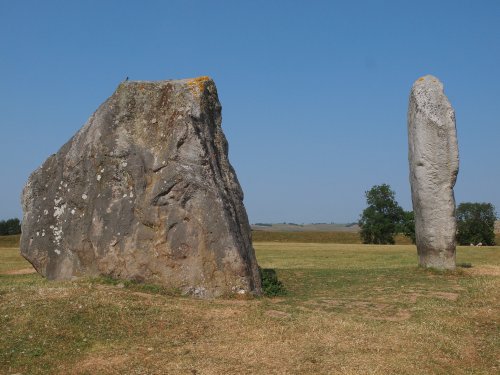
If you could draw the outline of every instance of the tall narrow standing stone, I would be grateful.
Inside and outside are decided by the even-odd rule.
[[[32,263],[38,272],[50,279],[67,279],[88,275],[108,275],[112,277],[155,283],[190,294],[206,297],[235,293],[261,293],[261,282],[251,238],[251,232],[243,202],[243,193],[228,158],[227,142],[221,128],[221,107],[214,82],[206,76],[193,79],[151,82],[123,82],[112,96],[101,105],[84,127],[30,176],[22,196],[24,213],[21,242],[21,254]]]
[[[442,269],[455,269],[456,231],[455,204],[453,189],[457,177],[459,162],[454,111],[443,91],[443,84],[435,77],[428,75],[417,80],[414,84],[410,94],[408,114],[409,155],[410,179],[415,220],[416,242],[420,266]]]

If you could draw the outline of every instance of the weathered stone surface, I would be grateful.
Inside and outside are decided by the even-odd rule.
[[[443,91],[443,84],[436,78],[429,75],[416,80],[410,93],[408,117],[409,153],[410,178],[413,206],[415,217],[416,241],[420,266],[444,269],[455,269],[455,237],[456,233],[455,202],[453,190],[458,172],[459,162],[454,111]]]
[[[22,226],[21,253],[44,276],[50,279],[68,279],[84,275],[103,275],[160,284],[199,296],[216,296],[233,293],[261,293],[261,283],[251,239],[251,233],[243,202],[243,194],[233,169],[228,160],[226,140],[221,128],[221,108],[214,82],[206,76],[195,79],[151,82],[122,82],[112,96],[98,108],[81,130],[29,177],[22,196],[24,218]]]

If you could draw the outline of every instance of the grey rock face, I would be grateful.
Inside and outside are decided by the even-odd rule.
[[[30,176],[22,195],[24,215],[22,226],[21,253],[44,276],[50,279],[66,279],[86,275],[103,275],[160,284],[190,294],[206,297],[237,293],[261,293],[261,283],[251,238],[251,232],[243,202],[243,194],[233,169],[228,160],[227,142],[221,128],[221,108],[214,82],[206,76],[195,79],[151,82],[123,82],[108,100],[102,104],[83,127],[54,155]]]
[[[429,75],[416,80],[410,93],[408,117],[409,153],[410,177],[413,207],[415,213],[416,241],[420,266],[442,269],[451,269],[455,268],[456,231],[455,202],[453,190],[458,172],[459,162],[454,111],[443,91],[443,84],[436,78]]]

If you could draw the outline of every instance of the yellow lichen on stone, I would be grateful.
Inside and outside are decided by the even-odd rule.
[[[426,77],[421,77],[417,80],[419,81],[423,81],[425,78]]]
[[[202,76],[189,80],[187,84],[190,88],[195,94],[199,94],[204,90],[205,86],[205,82],[209,81],[211,77],[206,76]]]

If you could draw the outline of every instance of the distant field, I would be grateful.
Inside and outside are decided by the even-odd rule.
[[[355,232],[359,231],[359,225],[333,224],[328,224],[324,223],[316,224],[281,224],[267,224],[263,225],[251,224],[252,230],[276,231],[280,232],[297,231],[327,231],[325,232],[342,231]],[[500,233],[500,221],[495,221],[495,233]]]
[[[285,232],[253,231],[252,232],[252,236],[253,242],[287,242],[310,243],[327,243],[350,244],[360,244],[361,240],[358,232],[353,232]],[[401,245],[412,244],[409,238],[402,235],[396,235],[395,238],[396,244]],[[500,233],[496,233],[495,236],[496,240],[496,244],[500,244]]]
[[[349,244],[361,244],[361,240],[358,232],[346,232],[342,231],[328,232],[319,231],[287,232],[265,231],[252,231],[252,236],[253,242],[286,242],[309,243],[326,243]],[[411,240],[402,235],[397,235],[395,238],[397,244],[411,244]]]
[[[252,224],[251,226],[252,230],[258,231],[259,230],[267,231],[290,232],[296,232],[307,231],[305,232],[318,231],[332,232],[334,231],[351,232],[355,232],[359,231],[359,226],[357,225],[333,224],[320,223],[318,224],[268,224],[262,225]]]
[[[19,245],[20,235],[12,235],[8,236],[0,236],[0,247],[18,247]]]
[[[258,263],[265,268],[275,268],[288,293],[278,298],[200,300],[172,295],[160,287],[146,284],[121,283],[108,279],[85,279],[69,282],[50,282],[35,274],[23,274],[29,264],[19,256],[18,247],[0,247],[0,374],[416,374],[497,374],[500,367],[500,247],[458,247],[458,263],[471,263],[473,268],[461,268],[453,272],[437,272],[416,268],[416,248],[411,245],[384,246],[351,244],[255,242]]]

